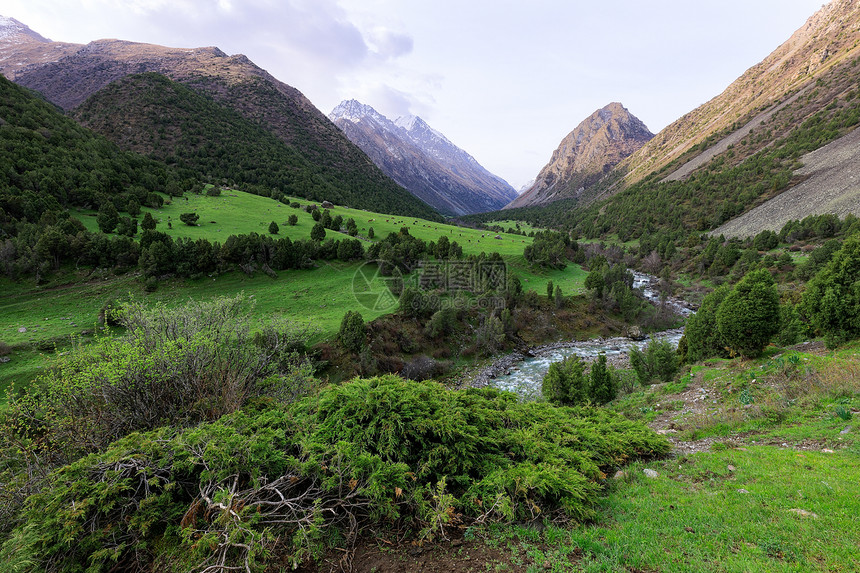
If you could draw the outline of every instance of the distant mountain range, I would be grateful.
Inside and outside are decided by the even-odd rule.
[[[552,155],[550,161],[540,172],[532,185],[508,205],[509,208],[543,204],[567,198],[578,198],[592,185],[608,173],[622,160],[632,154],[654,137],[643,122],[630,113],[621,103],[613,102],[595,112],[583,121],[569,134],[562,141]]]
[[[860,215],[860,162],[854,130],[860,121],[860,5],[856,0],[832,0],[764,60],[741,75],[723,92],[654,135],[619,102],[596,111],[564,138],[548,162],[521,196],[416,116],[390,120],[359,101],[342,102],[327,119],[296,89],[279,81],[241,55],[229,56],[216,48],[179,49],[105,39],[85,45],[51,42],[12,18],[0,18],[0,72],[17,83],[37,91],[82,123],[126,149],[140,152],[180,170],[182,181],[190,177],[256,188],[260,193],[291,194],[385,212],[430,217],[479,213],[509,207],[502,215],[472,215],[475,221],[517,217],[540,226],[568,229],[583,235],[614,234],[625,239],[665,230],[681,233],[716,232],[731,236],[748,236],[814,214]]]
[[[498,210],[517,196],[516,191],[505,181],[487,171],[470,155],[455,145],[419,117],[413,116],[400,117],[392,121],[369,106],[354,100],[341,102],[328,117],[389,176],[412,193],[441,212],[450,215],[459,215]]]
[[[180,49],[116,40],[98,40],[85,45],[51,42],[10,17],[0,21],[0,72],[16,83],[40,92],[45,98],[81,119],[85,119],[77,111],[89,98],[98,97],[99,104],[88,106],[85,122],[123,148],[164,155],[164,150],[154,147],[169,141],[172,151],[165,160],[178,162],[201,178],[217,177],[217,183],[264,186],[270,191],[390,213],[436,218],[440,215],[381,172],[361,151],[296,89],[276,79],[242,55],[229,56],[217,48]],[[111,93],[128,101],[99,99],[97,94],[119,80],[144,73],[157,73],[192,90],[193,94],[166,88],[147,93],[147,82],[132,82]],[[205,133],[234,134],[262,133],[265,145],[250,138],[206,138]],[[214,172],[204,167],[214,160],[221,165]],[[228,167],[226,159],[238,157],[242,159]],[[193,95],[208,101],[190,104]],[[212,125],[217,121],[228,121],[228,125]],[[156,99],[155,94],[164,94],[168,99]]]

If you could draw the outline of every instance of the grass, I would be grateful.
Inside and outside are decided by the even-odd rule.
[[[761,446],[695,455],[646,465],[659,473],[658,479],[646,478],[642,471],[646,464],[636,464],[626,469],[627,477],[616,481],[612,492],[603,502],[603,517],[597,524],[566,529],[550,528],[543,536],[554,541],[547,549],[531,546],[528,553],[536,563],[550,562],[552,571],[563,571],[574,562],[581,571],[657,570],[664,572],[709,571],[856,571],[855,552],[860,540],[858,517],[860,503],[855,494],[860,468],[852,454],[799,453],[792,450]],[[819,516],[805,516],[792,510],[802,510]]]
[[[130,296],[167,305],[178,304],[190,298],[200,300],[217,296],[233,296],[242,292],[257,303],[255,309],[261,324],[272,314],[283,314],[302,322],[311,322],[319,330],[315,342],[331,337],[337,332],[343,315],[349,310],[359,310],[367,322],[395,309],[367,309],[353,295],[352,282],[362,263],[327,262],[312,270],[280,271],[276,280],[259,273],[251,278],[237,271],[198,280],[163,280],[155,292],[147,294],[135,273],[117,276],[98,272],[87,274],[69,269],[57,274],[50,282],[37,286],[29,281],[15,282],[0,278],[0,288],[4,293],[0,306],[0,341],[15,347],[9,363],[0,364],[0,390],[11,382],[24,383],[53,361],[51,346],[62,348],[69,345],[72,338],[95,329],[100,309],[109,301]],[[190,194],[170,202],[160,209],[143,208],[138,220],[148,211],[159,221],[157,229],[173,236],[222,242],[231,234],[266,233],[272,219],[280,225],[278,236],[299,239],[308,238],[314,222],[311,215],[302,209],[295,209],[271,199],[234,190],[226,190],[218,197]],[[519,277],[524,288],[545,295],[547,280],[559,285],[566,296],[582,293],[586,274],[578,265],[570,265],[564,270],[546,270],[531,266],[522,255],[523,250],[533,239],[514,234],[489,232],[411,218],[395,217],[336,205],[331,214],[355,219],[362,239],[368,244],[367,231],[373,227],[376,241],[406,226],[412,235],[427,241],[435,241],[444,234],[461,245],[466,255],[498,251],[508,264],[508,270]],[[96,213],[92,211],[73,212],[90,231],[97,232]],[[179,214],[193,210],[200,216],[197,227],[179,222]],[[292,227],[285,222],[292,213],[298,216],[298,224]],[[306,200],[293,199],[302,205],[311,204]],[[342,236],[329,230],[328,236]]]
[[[225,190],[218,198],[188,193],[182,198],[173,198],[160,209],[142,208],[138,221],[142,220],[144,213],[150,212],[158,223],[157,229],[174,237],[202,238],[223,243],[230,234],[247,234],[253,232],[265,235],[271,222],[275,221],[280,227],[277,237],[288,237],[292,239],[307,239],[315,222],[310,214],[302,209],[294,209],[275,200],[235,190]],[[412,235],[426,241],[436,241],[441,235],[447,235],[450,241],[458,241],[466,255],[497,251],[504,256],[521,256],[524,247],[532,242],[532,238],[513,234],[491,232],[428,221],[417,218],[393,216],[339,206],[330,209],[332,217],[342,215],[344,223],[350,218],[355,219],[360,237],[369,242],[367,235],[369,228],[374,228],[375,240],[380,240],[392,232],[397,232],[403,227],[408,227]],[[82,210],[73,212],[91,232],[99,232],[94,211]],[[199,214],[198,225],[190,226],[180,222],[179,216],[187,211]],[[298,218],[297,226],[289,226],[286,219],[294,213]],[[314,203],[304,199],[291,198],[290,202],[296,202],[303,206]],[[338,236],[335,232],[328,230],[327,237]],[[173,228],[167,229],[168,220]]]
[[[495,526],[469,532],[491,544],[508,548],[512,564],[525,564],[529,573],[544,571],[659,571],[663,573],[694,571],[744,572],[859,571],[856,548],[860,546],[860,496],[856,495],[860,476],[860,433],[853,422],[838,416],[839,411],[856,413],[860,406],[860,341],[825,354],[809,354],[772,348],[757,361],[719,360],[696,365],[674,383],[652,387],[623,397],[611,406],[631,417],[652,421],[657,414],[677,410],[680,404],[672,397],[694,383],[715,391],[717,418],[709,421],[679,415],[678,424],[705,422],[685,438],[716,437],[708,451],[631,464],[619,478],[609,480],[610,491],[601,501],[601,515],[593,524],[545,525],[541,527]],[[754,398],[753,406],[742,416],[723,415],[739,408],[740,387]],[[658,478],[647,478],[643,469],[657,470]]]

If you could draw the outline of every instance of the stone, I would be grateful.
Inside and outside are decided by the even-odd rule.
[[[626,477],[627,477],[627,473],[621,470],[617,470],[613,476],[613,479],[622,479]]]
[[[633,325],[628,328],[628,338],[635,340],[643,340],[644,337],[639,326]]]
[[[736,469],[733,465],[729,464],[728,466],[727,464],[727,471],[732,472],[736,471]]]
[[[27,328],[25,327],[20,327],[19,329],[18,327],[18,332],[21,333],[25,333],[27,332]]]
[[[852,426],[849,425],[839,432],[843,435],[846,434],[847,434],[852,430]]]
[[[738,493],[743,494],[748,494],[750,493],[748,490],[741,488],[737,490]]]
[[[646,477],[653,479],[653,478],[657,478],[660,474],[658,472],[652,469],[648,468],[642,470]]]
[[[826,454],[833,454],[834,452],[834,450],[830,449],[823,449],[822,452]]]
[[[793,508],[788,510],[788,511],[796,514],[802,517],[806,517],[816,519],[820,516],[812,512],[797,508]]]

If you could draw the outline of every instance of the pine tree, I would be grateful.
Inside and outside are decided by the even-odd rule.
[[[716,315],[717,327],[721,336],[731,350],[746,357],[758,357],[770,340],[779,330],[779,298],[774,280],[769,271],[764,268],[749,273],[736,285],[719,306]]]
[[[613,378],[607,367],[606,355],[601,353],[598,358],[592,365],[590,375],[590,394],[592,401],[598,404],[604,404],[616,398],[617,392]]]
[[[310,234],[310,238],[315,241],[321,241],[325,238],[326,234],[325,227],[320,223],[316,223],[312,229]]]
[[[155,220],[152,216],[150,212],[146,212],[141,223],[141,228],[144,230],[154,230],[157,224]]]
[[[100,230],[104,233],[111,233],[115,230],[119,220],[119,215],[115,207],[111,201],[107,200],[100,207],[97,217],[97,223]]]

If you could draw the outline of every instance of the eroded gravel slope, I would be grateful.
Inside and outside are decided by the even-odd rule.
[[[778,231],[791,219],[799,220],[809,215],[831,213],[843,217],[850,213],[860,216],[860,129],[856,129],[841,138],[802,157],[804,167],[797,171],[797,175],[808,175],[808,179],[759,206],[715,229],[713,235],[724,234],[727,238],[752,236],[764,230]]]

